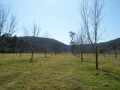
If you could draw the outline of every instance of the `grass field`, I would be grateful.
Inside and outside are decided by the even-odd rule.
[[[13,54],[4,54],[3,57],[0,53],[0,90],[120,90],[120,57],[119,55],[117,59],[114,58],[114,56],[107,56],[105,57],[101,55],[99,57],[99,66],[100,70],[96,70],[95,67],[95,63],[94,56],[92,55],[84,55],[84,61],[82,61],[78,58],[70,54],[56,55],[50,56],[49,54],[47,58],[44,58],[44,55],[35,54],[34,57],[33,63],[31,63],[29,62],[30,56],[30,54],[22,54],[22,56],[17,55]]]

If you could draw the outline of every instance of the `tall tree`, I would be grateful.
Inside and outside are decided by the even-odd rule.
[[[82,22],[83,24],[86,32],[89,43],[92,44],[92,45],[94,49],[95,55],[96,65],[96,69],[98,69],[98,48],[97,44],[101,37],[103,33],[103,31],[101,34],[100,29],[100,25],[103,18],[102,14],[102,10],[104,6],[104,2],[101,0],[92,0],[93,3],[92,4],[89,8],[88,5],[88,0],[83,0],[82,5],[81,3],[81,8],[79,10],[80,16],[81,14]],[[89,27],[89,22],[92,26],[92,28]],[[87,9],[90,8],[90,10]],[[93,30],[90,30],[91,29]]]
[[[0,2],[0,37],[2,35],[3,31],[3,30],[8,19],[9,12],[10,8],[7,6],[3,5],[1,1]]]
[[[3,4],[2,3],[0,0],[0,36],[2,36],[3,31],[7,21],[8,21],[8,17],[10,13],[10,7]]]

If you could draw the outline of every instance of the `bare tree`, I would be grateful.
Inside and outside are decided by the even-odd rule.
[[[28,28],[24,25],[23,28],[24,35],[27,37],[28,36],[30,36],[30,33]]]
[[[115,43],[113,45],[112,50],[113,48],[113,52],[115,56],[116,59],[118,56],[118,51],[120,47],[120,43],[118,39],[116,39]]]
[[[11,12],[10,6],[4,5],[0,0],[0,35],[1,37],[3,33],[4,35],[4,33],[10,35],[8,36],[12,36],[13,33],[17,31],[16,25],[17,27],[16,15],[13,14],[13,12]]]
[[[29,28],[27,28],[24,24],[23,29],[24,35],[26,39],[26,43],[24,49],[25,47],[26,55],[31,49],[30,50],[31,45],[30,39],[29,36],[30,38],[30,33]]]
[[[31,28],[27,28],[24,26],[23,25],[23,30],[24,34],[27,38],[28,39],[28,35],[29,37],[31,33],[31,37],[32,39],[31,40],[27,40],[31,42],[31,57],[30,62],[32,62],[34,53],[35,46],[36,44],[37,38],[39,35],[41,30],[40,25],[38,25],[35,23],[34,22]],[[30,31],[31,29],[31,32]]]
[[[16,25],[17,27],[16,15],[11,15],[9,24],[8,25],[8,33],[11,35],[17,31]]]
[[[98,69],[98,48],[97,44],[100,39],[102,34],[104,33],[102,32],[103,33],[99,33],[100,30],[99,30],[101,22],[103,18],[102,15],[102,11],[104,4],[104,3],[99,0],[93,0],[93,6],[91,8],[90,18],[92,22],[91,21],[93,28],[94,35],[93,33],[94,41],[93,43],[95,52],[96,65],[96,69]]]
[[[32,62],[33,58],[34,51],[36,40],[37,42],[37,37],[38,37],[41,30],[40,26],[34,23],[33,24],[32,28],[31,26],[32,38],[32,43],[31,56],[30,62]]]
[[[76,35],[75,39],[75,43],[77,50],[78,56],[78,58],[80,53],[81,61],[83,61],[83,55],[84,45],[86,41],[85,36],[85,32],[83,28],[82,27],[81,25],[81,32],[78,32]]]
[[[43,44],[44,54],[46,58],[48,56],[46,55],[48,50],[49,50],[49,48],[50,42],[48,33],[47,32],[44,36],[44,43],[43,41],[44,45]]]
[[[71,51],[73,55],[74,49],[74,39],[75,33],[71,31],[68,33],[71,35],[69,35],[71,39],[71,43],[70,41],[71,47]]]
[[[98,69],[98,48],[97,44],[101,37],[103,33],[104,32],[98,32],[100,31],[99,28],[100,30],[100,25],[103,18],[102,15],[102,11],[104,4],[101,0],[92,0],[93,2],[92,6],[90,8],[89,6],[90,10],[88,12],[88,2],[87,0],[83,0],[83,4],[82,2],[81,7],[79,10],[79,12],[82,18],[84,26],[87,36],[89,43],[92,44],[92,45],[94,49],[95,55],[96,65],[96,69]],[[89,27],[89,23],[91,23],[92,27],[92,28]],[[91,29],[93,30],[90,30]]]
[[[8,19],[10,8],[9,6],[3,5],[1,1],[0,2],[0,37],[2,35],[5,25]]]

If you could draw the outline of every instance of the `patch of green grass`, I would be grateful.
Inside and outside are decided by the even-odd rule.
[[[5,54],[3,55],[4,56],[0,55],[0,90],[120,90],[120,57],[119,55],[117,59],[114,58],[114,56],[107,56],[99,55],[99,70],[96,70],[95,67],[95,60],[93,55],[84,55],[84,61],[82,61],[78,58],[70,54],[56,55],[50,56],[49,54],[46,59],[43,54],[34,54],[34,58],[32,63],[29,62],[31,54],[22,54],[22,56],[13,54]]]

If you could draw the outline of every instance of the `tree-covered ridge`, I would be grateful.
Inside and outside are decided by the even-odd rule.
[[[104,54],[107,53],[110,55],[111,54],[115,54],[116,59],[117,58],[117,54],[120,52],[118,52],[120,49],[120,38],[118,38],[107,42],[101,43],[99,43],[100,52]]]
[[[29,37],[25,36],[27,37],[17,37],[16,35],[12,37],[7,34],[5,34],[1,36],[0,39],[0,52],[3,53],[17,53],[21,52],[22,53],[27,52],[31,52],[32,38],[33,37],[27,36]],[[52,52],[52,53],[69,52],[70,48],[69,50],[70,46],[58,41],[54,39],[49,38],[37,37],[37,38],[34,45],[34,52],[39,52],[44,53],[44,52],[48,53]],[[120,50],[120,38],[116,39],[106,42],[100,43],[98,43],[99,53],[103,54],[104,53],[114,53],[119,50]],[[90,44],[84,44],[84,52],[90,53],[94,53],[93,52],[92,48]],[[79,45],[75,45],[74,48],[74,52],[78,52],[80,48],[79,49]]]
[[[109,56],[112,54],[116,55],[115,56],[116,59],[117,57],[117,56],[120,52],[119,53],[120,47],[120,38],[116,38],[118,39],[110,40],[112,41],[102,42],[97,44],[98,46],[98,54],[104,54],[102,55],[109,54]],[[77,57],[81,57],[80,54],[81,56],[81,48],[82,50],[84,54],[85,53],[94,53],[94,48],[93,50],[92,44],[82,44],[82,49],[81,47],[81,44],[79,45],[75,43],[73,46],[73,54],[79,56]],[[72,52],[72,48],[71,46],[71,50]]]
[[[8,35],[5,34],[1,36],[0,39],[0,52],[3,53],[20,53],[18,52],[22,53],[27,52],[31,52],[32,43],[33,41],[33,37],[17,37],[16,35],[12,37]],[[34,48],[34,52],[45,53],[43,52],[50,53],[50,52],[55,53],[68,52],[69,50],[67,45],[54,39],[47,38],[37,37],[36,41],[35,39]]]

